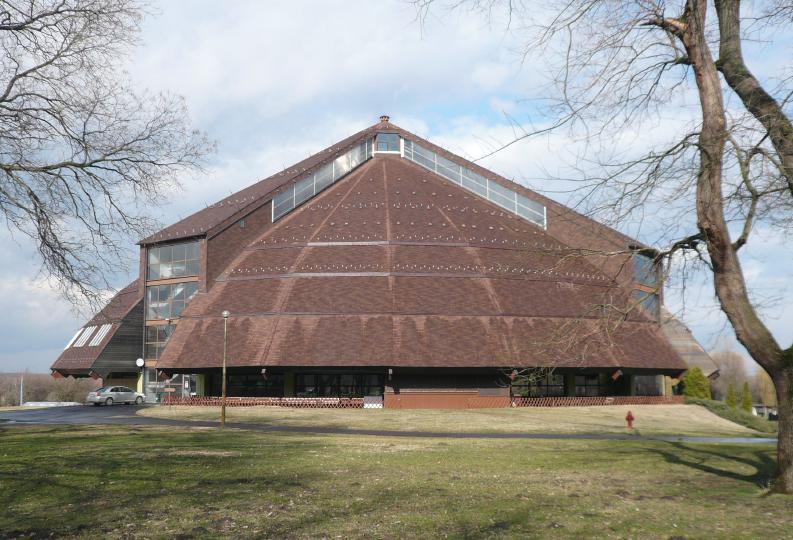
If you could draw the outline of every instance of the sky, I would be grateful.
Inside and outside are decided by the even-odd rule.
[[[151,212],[165,226],[289,165],[375,122],[381,114],[390,114],[392,122],[468,158],[477,158],[515,137],[514,119],[539,126],[547,120],[537,105],[527,105],[526,97],[541,98],[548,89],[542,58],[517,56],[519,38],[507,31],[498,17],[487,20],[477,13],[435,11],[421,25],[411,4],[402,0],[223,2],[170,0],[154,6],[156,13],[145,21],[140,46],[131,53],[124,68],[140,89],[171,92],[184,96],[194,125],[219,145],[203,173],[183,176],[180,190],[169,193],[162,206]],[[71,307],[39,274],[35,249],[25,239],[2,230],[0,236],[0,308],[5,324],[0,325],[0,371],[47,371],[76,330],[87,320],[86,314]],[[748,282],[763,306],[761,311],[783,347],[793,342],[793,263],[789,241],[769,228],[760,228],[741,256]],[[480,162],[494,171],[566,203],[570,200],[564,184],[555,180],[571,147],[579,143],[561,133],[517,144]],[[708,276],[700,276],[684,284],[671,282],[665,295],[668,308],[682,318],[706,349],[740,348],[717,305]],[[114,279],[120,288],[137,276],[137,254],[130,248],[130,257]],[[644,126],[640,137],[651,138],[676,118],[660,118],[655,125]],[[764,52],[763,67],[773,68],[775,54],[790,57],[789,50]],[[654,244],[653,228],[624,231]]]

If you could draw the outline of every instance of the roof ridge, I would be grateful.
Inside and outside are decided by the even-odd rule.
[[[295,180],[321,166],[358,143],[363,138],[380,129],[392,129],[397,128],[388,122],[378,122],[359,131],[331,145],[276,173],[257,181],[190,215],[142,239],[137,243],[140,245],[206,234],[227,221],[235,221],[233,218],[244,211],[252,210],[269,201],[268,196],[291,181]],[[231,213],[223,212],[210,223],[202,226],[190,226],[189,222],[200,216],[208,214],[212,210],[222,208],[236,206]],[[267,182],[271,182],[273,186],[263,186]],[[250,196],[250,200],[247,204],[239,205],[247,201]],[[165,232],[174,229],[169,235]]]
[[[247,214],[269,201],[269,196],[288,183],[299,179],[328,162],[331,156],[335,157],[357,144],[364,138],[381,130],[390,130],[417,144],[427,146],[431,150],[463,166],[470,168],[488,178],[511,189],[516,188],[519,192],[554,210],[558,214],[571,213],[608,233],[608,240],[617,245],[635,245],[646,247],[643,243],[623,233],[544,195],[461,156],[390,122],[389,118],[384,116],[380,122],[373,124],[338,142],[270,176],[260,180],[178,221],[139,241],[140,245],[210,234],[215,229],[223,230],[239,217]]]

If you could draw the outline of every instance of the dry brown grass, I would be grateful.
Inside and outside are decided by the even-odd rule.
[[[415,432],[462,432],[568,433],[626,433],[625,417],[629,409],[634,414],[636,432],[647,435],[754,436],[757,432],[721,418],[701,407],[693,405],[641,405],[633,406],[571,407],[503,409],[453,410],[300,409],[269,407],[243,407],[227,409],[227,422],[247,422],[306,427],[317,426],[350,429],[370,429]],[[163,418],[176,418],[194,420],[219,420],[219,407],[161,407],[142,409],[138,414]]]

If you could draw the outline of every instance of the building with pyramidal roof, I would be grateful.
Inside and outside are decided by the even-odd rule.
[[[661,290],[651,248],[392,124],[386,115],[378,123],[282,171],[189,216],[140,241],[140,275],[77,333],[51,368],[56,375],[101,377],[108,383],[135,385],[154,401],[172,385],[179,395],[220,396],[225,341],[229,396],[318,397],[384,397],[386,406],[472,406],[472,396],[489,397],[508,405],[509,396],[568,397],[626,396],[662,392],[662,376],[677,376],[687,367],[658,326]]]

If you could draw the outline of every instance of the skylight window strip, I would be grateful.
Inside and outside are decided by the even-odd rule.
[[[362,164],[372,156],[372,140],[368,139],[319,169],[313,174],[302,179],[274,197],[272,203],[272,222],[285,215],[304,202],[319,193]]]
[[[74,343],[73,347],[82,347],[96,328],[96,326],[90,326],[86,327],[79,339]]]
[[[295,184],[294,191],[294,204],[297,205],[312,197],[315,193],[315,188],[314,177],[311,176]]]
[[[460,185],[468,190],[513,213],[518,215],[543,228],[547,228],[547,211],[545,206],[519,194],[508,188],[490,180],[427,149],[404,138],[404,157]]]
[[[74,335],[64,348],[64,350],[65,350],[72,346],[73,344],[82,333],[84,328],[80,328]]]
[[[98,346],[102,341],[105,337],[109,331],[112,325],[110,324],[106,324],[101,326],[99,330],[94,337],[87,346]]]
[[[545,206],[537,202],[518,194],[517,199],[518,204],[542,216],[545,210]]]

